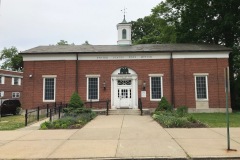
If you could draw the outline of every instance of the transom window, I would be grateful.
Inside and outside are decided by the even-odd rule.
[[[163,94],[162,81],[162,75],[150,75],[150,98],[152,101],[156,101],[154,100],[158,101],[162,98]]]
[[[43,85],[43,101],[48,102],[55,102],[55,98],[56,86],[56,77],[57,76],[53,77],[46,76],[45,78],[44,76],[43,82],[44,80]]]
[[[87,80],[87,100],[89,100],[98,101],[99,99],[99,77],[88,77]]]
[[[12,92],[12,98],[20,98],[20,92]]]
[[[118,85],[131,85],[132,84],[132,80],[118,80]]]
[[[207,76],[205,75],[197,75],[199,76],[195,76],[195,82],[196,98],[198,100],[204,100],[208,99],[208,91]]]
[[[123,29],[122,32],[122,39],[126,39],[127,35],[126,37],[127,33],[126,29]]]

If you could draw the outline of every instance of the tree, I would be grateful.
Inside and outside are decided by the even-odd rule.
[[[159,17],[159,16],[153,8],[152,13],[152,14],[143,18],[140,18],[136,21],[132,21],[132,40],[134,44],[141,44],[160,43],[175,43],[176,41],[176,37],[175,26],[167,19],[163,17]],[[162,7],[163,3],[162,2],[160,6],[158,9],[159,12],[166,12],[167,7],[163,6]]]
[[[68,42],[69,41],[61,40],[58,42],[57,41],[57,45],[69,45]]]
[[[152,14],[142,19],[137,21],[135,26],[133,22],[133,35],[135,39],[133,39],[133,43],[145,43],[146,39],[151,43],[170,43],[175,41],[169,41],[165,39],[160,40],[157,38],[163,38],[159,35],[163,34],[169,36],[176,37],[175,42],[180,43],[203,43],[224,45],[225,46],[233,49],[229,56],[230,79],[231,83],[231,101],[232,107],[234,107],[236,98],[240,98],[240,91],[238,91],[235,85],[240,77],[240,26],[240,0],[171,0],[167,0],[161,3],[152,9]],[[154,34],[156,38],[148,39],[149,35],[154,37]],[[171,32],[165,32],[164,28],[166,28]],[[160,34],[155,31],[160,30]]]
[[[233,49],[229,56],[230,79],[231,83],[231,99],[232,107],[236,109],[236,98],[240,97],[236,84],[238,80],[240,72],[240,52],[239,48],[240,44],[240,15],[240,0],[206,0],[208,1],[197,0],[191,1],[193,0],[167,0],[166,4],[173,8],[174,13],[177,9],[177,14],[173,14],[177,20],[175,24],[177,33],[177,42],[181,42],[207,43],[223,45]]]
[[[4,61],[3,62],[2,66],[0,67],[3,69],[7,69],[15,71],[22,71],[23,67],[23,60],[22,56],[18,54],[18,51],[16,47],[13,47],[9,48],[4,48],[1,52],[0,60]]]

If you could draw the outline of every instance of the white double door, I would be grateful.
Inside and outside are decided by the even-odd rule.
[[[137,94],[138,92],[137,87],[138,85],[137,80],[137,76],[127,75],[129,76],[122,76],[116,75],[118,76],[112,76],[112,80],[111,95],[112,99],[111,102],[111,108],[115,109],[119,108],[128,108],[137,109],[138,107]]]
[[[124,86],[118,86],[117,91],[117,103],[118,107],[116,108],[132,108],[132,86],[126,86],[122,85]]]

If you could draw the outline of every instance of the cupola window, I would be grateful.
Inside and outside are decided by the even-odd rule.
[[[122,39],[126,39],[127,32],[126,29],[123,29],[122,32]]]

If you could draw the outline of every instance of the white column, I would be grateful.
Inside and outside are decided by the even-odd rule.
[[[132,103],[133,109],[137,109],[137,102],[136,104],[137,100],[137,84],[136,80],[137,82],[137,77],[133,77],[132,80],[133,84],[132,82]]]

